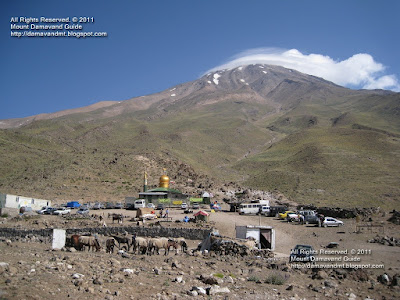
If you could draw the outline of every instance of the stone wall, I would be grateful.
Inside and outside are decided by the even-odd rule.
[[[299,208],[315,210],[320,214],[324,214],[322,215],[331,217],[340,218],[353,218],[359,215],[363,217],[368,217],[380,212],[380,208],[378,207],[364,208],[346,208],[322,207],[318,207],[311,205],[300,205],[296,208],[301,209]]]
[[[208,236],[211,231],[207,229],[176,228],[156,227],[134,227],[129,226],[125,227],[106,227],[84,228],[72,228],[66,229],[67,236],[74,234],[92,234],[109,235],[111,234],[116,235],[124,233],[132,234],[134,233],[138,236],[143,236],[154,237],[158,236],[163,237],[183,237],[189,240],[202,240]],[[51,237],[54,229],[39,229],[35,230],[23,229],[25,230],[10,228],[0,228],[0,237],[9,238],[17,237],[22,238],[29,236]]]

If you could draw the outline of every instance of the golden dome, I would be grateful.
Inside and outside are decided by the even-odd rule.
[[[159,187],[164,188],[169,188],[169,177],[165,174],[161,176],[160,179],[159,183]]]

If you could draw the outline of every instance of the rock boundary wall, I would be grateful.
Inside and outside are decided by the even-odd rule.
[[[354,218],[359,215],[363,217],[368,217],[380,212],[380,208],[378,207],[362,208],[356,208],[322,207],[317,207],[313,205],[298,205],[297,209],[305,209],[316,210],[318,214],[322,214],[326,216],[337,218]]]
[[[208,236],[212,231],[208,229],[180,228],[160,227],[134,227],[129,226],[125,227],[105,227],[83,228],[71,228],[65,229],[67,235],[78,234],[98,234],[107,236],[108,235],[118,235],[126,233],[131,234],[136,234],[137,236],[160,237],[183,237],[189,240],[202,240]],[[7,238],[24,238],[31,236],[52,237],[53,229],[26,229],[4,228],[0,228],[0,237]]]

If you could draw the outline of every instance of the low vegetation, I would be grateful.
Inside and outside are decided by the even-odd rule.
[[[268,275],[266,279],[265,278],[265,283],[275,285],[281,285],[285,284],[287,280],[287,276],[284,275],[280,273],[275,273]]]
[[[36,121],[20,128],[0,130],[0,192],[22,194],[40,198],[113,201],[129,195],[135,196],[142,189],[144,169],[149,173],[149,187],[155,187],[163,168],[166,168],[177,189],[196,194],[204,190],[219,191],[224,183],[237,181],[242,187],[279,191],[296,202],[308,204],[336,206],[380,206],[386,209],[397,208],[400,197],[400,103],[399,94],[379,92],[350,91],[319,80],[308,85],[303,78],[286,81],[266,96],[262,89],[257,95],[256,84],[252,90],[242,89],[201,93],[197,91],[178,101],[159,101],[140,111],[127,111],[114,117],[104,117],[103,110],[73,114],[50,120]]]

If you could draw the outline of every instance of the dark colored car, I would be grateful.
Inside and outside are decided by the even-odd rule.
[[[164,210],[164,204],[160,203],[158,204],[156,209],[159,210]]]
[[[317,251],[313,249],[313,247],[309,245],[305,245],[297,244],[294,249],[291,249],[290,258],[289,257],[289,262],[310,262],[314,261],[315,256],[317,253]]]
[[[117,203],[114,205],[114,209],[123,209],[124,208],[124,204],[122,203]]]
[[[288,207],[284,206],[270,206],[270,211],[268,215],[268,216],[277,217],[279,216],[279,213],[283,213],[288,210]]]
[[[111,202],[107,202],[105,206],[106,209],[113,209],[115,205],[113,205],[115,204]]]
[[[135,205],[133,204],[129,204],[126,206],[126,210],[136,210],[135,207]]]

